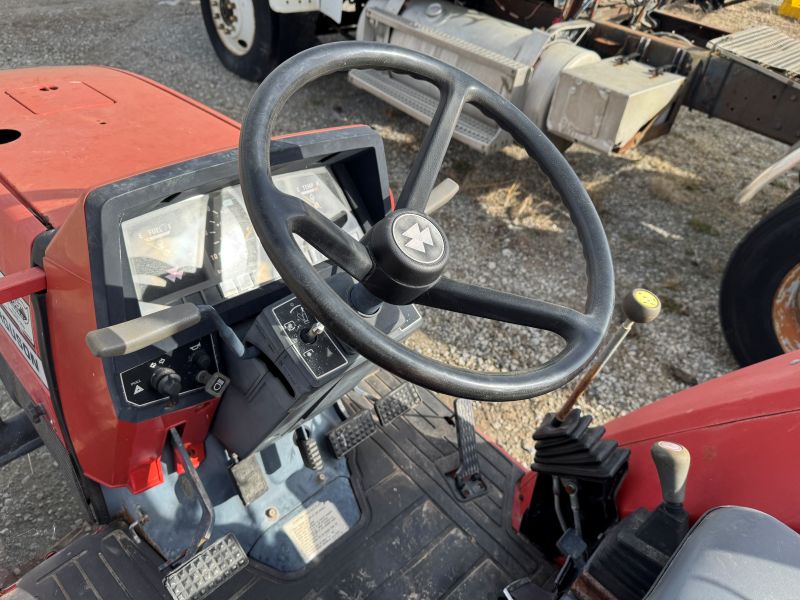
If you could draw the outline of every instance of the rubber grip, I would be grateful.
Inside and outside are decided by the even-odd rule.
[[[202,317],[199,309],[195,304],[187,304],[176,305],[154,313],[108,327],[89,332],[86,337],[86,342],[93,355],[103,358],[117,357],[132,353],[164,340],[200,322]]]

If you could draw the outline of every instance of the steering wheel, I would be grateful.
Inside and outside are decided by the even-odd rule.
[[[309,49],[284,62],[261,83],[249,106],[241,131],[239,165],[242,190],[253,225],[268,255],[290,290],[334,334],[375,364],[404,379],[442,393],[476,400],[507,401],[534,397],[556,389],[572,379],[593,357],[609,326],[614,303],[613,267],[608,243],[600,219],[579,178],[548,138],[513,104],[462,71],[420,53],[379,43],[337,42]],[[541,167],[563,200],[576,227],[587,266],[588,287],[585,311],[455,281],[442,276],[450,253],[445,233],[424,211],[464,104],[471,103],[509,132]],[[432,83],[440,90],[439,105],[406,180],[394,212],[388,214],[358,242],[305,202],[281,191],[273,184],[269,160],[271,139],[279,111],[297,90],[322,76],[351,69],[374,69],[401,72]],[[294,240],[296,233],[358,281],[356,290],[396,304],[414,303],[465,314],[551,331],[565,340],[565,348],[550,360],[530,370],[507,373],[479,372],[450,366],[417,353],[379,331],[347,301],[341,298],[309,263]]]

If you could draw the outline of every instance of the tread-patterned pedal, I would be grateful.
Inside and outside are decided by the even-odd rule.
[[[327,436],[335,456],[340,458],[349,452],[372,435],[378,429],[370,411],[366,409],[363,409],[330,431]]]
[[[375,408],[380,420],[381,425],[386,426],[395,419],[405,413],[419,403],[421,399],[416,387],[410,383],[405,383],[399,387],[375,402]]]
[[[474,423],[474,412],[471,400],[459,398],[455,402],[455,413],[459,458],[459,466],[455,473],[456,487],[464,499],[471,499],[487,493],[487,487],[483,481],[480,472],[479,457],[476,433]]]
[[[227,534],[204,549],[166,576],[164,584],[171,597],[175,600],[199,600],[207,596],[245,567],[248,563],[248,558],[241,546],[233,534]]]

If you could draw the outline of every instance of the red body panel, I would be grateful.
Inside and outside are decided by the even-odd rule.
[[[23,69],[0,72],[0,112],[3,116],[3,127],[17,129],[23,135],[14,142],[0,146],[0,169],[4,182],[12,185],[17,199],[55,227],[63,225],[76,204],[94,188],[160,167],[237,146],[239,125],[226,117],[176,92],[139,76],[114,69],[88,66]]]
[[[64,415],[78,459],[87,477],[108,486],[128,486],[134,493],[161,482],[160,460],[169,427],[183,425],[183,439],[198,461],[203,455],[202,445],[217,404],[216,400],[140,423],[121,422],[117,418],[109,394],[101,361],[90,354],[85,342],[86,333],[96,327],[89,263],[84,205],[87,194],[100,186],[171,164],[237,147],[239,127],[235,122],[179,94],[143,78],[117,70],[97,67],[67,67],[0,72],[0,113],[4,118],[3,126],[20,130],[21,138],[0,147],[0,229],[5,234],[0,248],[0,269],[8,274],[30,268],[32,240],[49,226],[59,229],[46,251],[44,265],[47,282],[47,307],[52,355],[58,357],[53,367]],[[34,398],[47,394],[7,337],[0,332],[0,349]]]
[[[617,440],[632,451],[629,471],[618,496],[618,505],[624,515],[641,506],[654,507],[660,500],[658,480],[648,452],[654,441],[665,439],[683,444],[693,456],[687,487],[686,506],[693,520],[712,507],[725,504],[748,506],[769,513],[796,530],[800,530],[800,439],[800,352],[794,352],[729,374],[663,399],[607,424],[607,436]]]

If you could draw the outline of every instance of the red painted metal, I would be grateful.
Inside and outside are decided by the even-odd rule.
[[[800,507],[796,500],[800,495],[800,436],[800,350],[742,369],[653,403],[607,424],[607,436],[617,440],[632,451],[629,471],[618,496],[618,505],[623,515],[641,506],[654,507],[660,499],[656,473],[649,456],[649,448],[656,441],[665,439],[684,444],[693,455],[688,482],[686,507],[694,520],[709,508],[723,504],[734,504],[752,507],[771,514],[795,529],[800,530]]]
[[[33,85],[59,88],[41,94],[57,93],[77,80],[114,102],[84,102],[83,91],[65,98],[73,103],[68,110],[32,111],[28,100],[24,114],[15,114],[8,124],[23,132],[13,158],[4,164],[1,145],[0,158],[5,178],[14,183],[18,200],[42,219],[59,227],[45,254],[44,266],[48,285],[46,302],[55,375],[63,412],[77,457],[86,476],[109,487],[126,486],[135,493],[162,482],[160,460],[169,427],[183,426],[183,438],[198,458],[203,456],[202,446],[218,401],[178,411],[140,423],[118,421],[111,401],[101,361],[90,354],[84,340],[87,332],[96,328],[83,204],[89,191],[110,182],[199,156],[237,147],[238,124],[152,81],[117,70],[92,67],[48,69],[34,69],[0,73],[0,89],[23,89],[34,95]]]
[[[118,420],[110,397],[102,362],[89,352],[84,340],[87,332],[96,328],[89,262],[84,204],[88,194],[98,187],[162,167],[237,147],[240,124],[182,95],[145,78],[115,69],[96,67],[65,67],[0,71],[0,114],[4,116],[3,126],[21,131],[21,137],[0,147],[0,230],[4,235],[0,250],[0,272],[15,273],[30,268],[32,241],[48,228],[59,228],[45,253],[44,264],[47,285],[46,304],[53,366],[63,413],[80,466],[88,478],[110,487],[126,486],[137,493],[163,481],[160,460],[170,427],[182,427],[182,437],[193,460],[199,463],[204,456],[203,444],[218,403],[217,399],[137,424]],[[9,338],[0,331],[0,350],[36,401],[45,405],[54,428],[58,431],[50,395]],[[39,287],[30,271],[29,294]],[[348,125],[332,129],[347,129],[364,125]],[[283,139],[303,134],[286,134]]]
[[[23,298],[37,292],[46,290],[46,279],[44,271],[36,266],[26,270],[6,275],[0,279],[0,304]]]
[[[143,77],[115,69],[88,66],[84,67],[55,67],[12,70],[0,72],[0,112],[3,116],[3,126],[21,131],[20,139],[0,146],[0,171],[4,181],[12,185],[17,199],[45,222],[57,227],[64,223],[74,207],[90,190],[105,184],[194,157],[237,146],[239,126],[236,122],[186,97]]]
[[[511,519],[512,526],[516,531],[520,530],[523,516],[530,504],[532,497],[537,474],[531,470],[527,470],[523,476],[519,479],[515,485]]]

